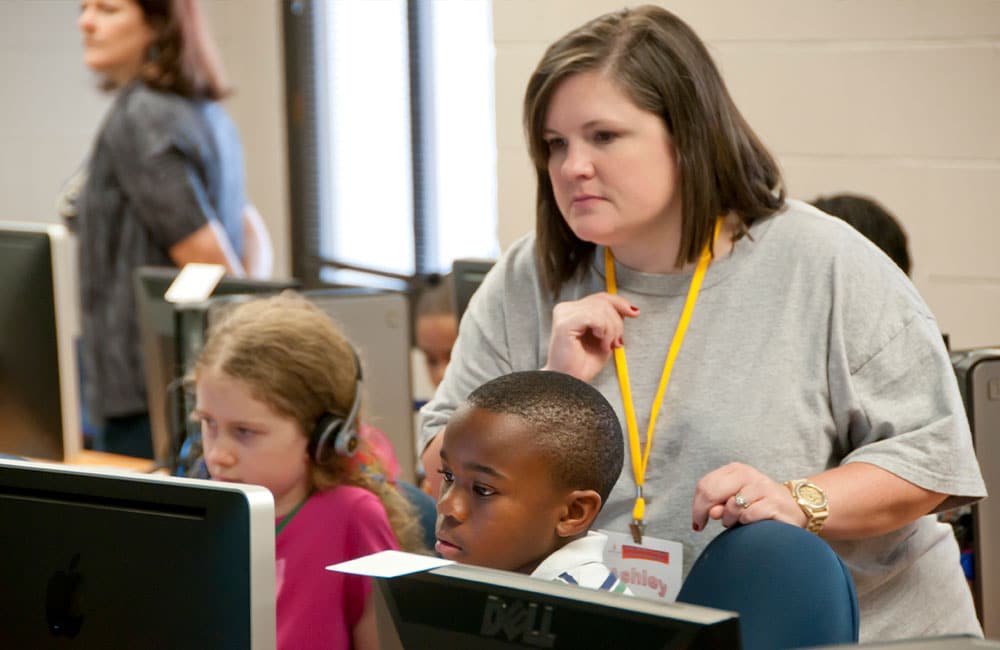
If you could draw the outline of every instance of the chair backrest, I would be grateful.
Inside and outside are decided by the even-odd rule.
[[[857,600],[853,580],[846,566],[822,539],[800,528],[775,521],[763,521],[726,530],[713,540],[694,563],[678,594],[678,601],[739,612],[743,650],[772,650],[857,642],[859,625]]]
[[[424,492],[418,486],[400,479],[396,484],[399,491],[415,509],[423,534],[424,544],[429,551],[433,551],[436,540],[436,520],[437,516],[436,503],[433,498]]]

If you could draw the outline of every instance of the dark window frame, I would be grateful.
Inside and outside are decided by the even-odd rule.
[[[429,4],[425,0],[407,0],[407,15],[411,132],[411,168],[413,205],[412,224],[414,251],[414,275],[404,275],[373,267],[364,267],[321,256],[321,224],[324,219],[333,218],[330,198],[332,177],[321,143],[327,142],[325,117],[333,110],[324,87],[327,56],[324,2],[317,0],[282,0],[282,21],[284,61],[292,274],[307,288],[330,286],[320,278],[327,269],[346,269],[400,281],[409,292],[420,288],[432,273],[431,262],[435,238],[427,206],[434,190],[425,171],[432,166],[434,153],[428,137],[429,123],[433,110],[431,67],[427,63],[429,55],[425,46],[430,40]]]

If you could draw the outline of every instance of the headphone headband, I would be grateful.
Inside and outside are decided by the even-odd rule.
[[[360,407],[362,383],[362,366],[361,361],[354,347],[349,344],[356,367],[355,392],[346,419],[328,412],[323,414],[318,420],[310,439],[310,446],[312,450],[312,457],[317,464],[322,464],[326,459],[325,453],[330,437],[334,438],[333,447],[336,454],[342,456],[352,456],[357,449],[359,442],[356,423],[357,415]]]

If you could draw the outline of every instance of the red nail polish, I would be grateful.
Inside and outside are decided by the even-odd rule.
[[[639,312],[639,308],[633,305],[630,305],[630,310],[635,313],[637,313]]]
[[[698,531],[700,531],[700,526],[699,528],[698,524],[693,522],[692,525],[692,529],[697,532]]]

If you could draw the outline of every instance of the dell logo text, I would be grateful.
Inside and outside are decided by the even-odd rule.
[[[517,640],[522,643],[539,648],[550,648],[554,646],[556,636],[550,632],[554,611],[553,607],[532,602],[515,600],[509,603],[496,596],[489,595],[487,601],[483,616],[480,635],[494,637],[502,632],[509,642]]]

